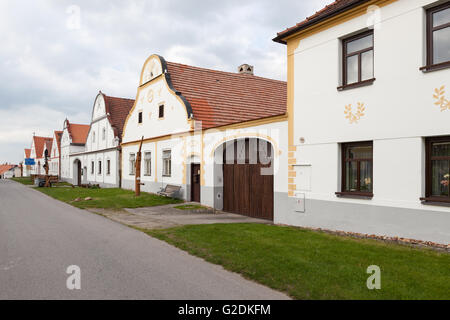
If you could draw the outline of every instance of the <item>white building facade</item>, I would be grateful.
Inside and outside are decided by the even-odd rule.
[[[249,74],[220,72],[167,62],[161,56],[153,55],[148,58],[143,67],[135,103],[125,122],[122,140],[122,188],[135,189],[135,162],[141,139],[143,138],[141,165],[141,190],[155,193],[169,185],[175,185],[181,188],[176,196],[189,201],[194,201],[213,208],[271,220],[278,214],[275,193],[287,193],[287,167],[280,164],[287,162],[287,136],[286,95],[286,83],[254,76],[252,67],[246,65]]]
[[[49,174],[51,175],[60,177],[61,176],[60,169],[60,155],[61,141],[62,131],[54,131],[51,150],[49,154]]]
[[[71,153],[69,157],[74,170],[78,170],[77,166],[80,165],[83,173],[82,184],[97,184],[104,188],[107,187],[120,187],[120,172],[121,168],[120,163],[120,144],[123,124],[128,113],[134,103],[134,100],[106,96],[106,95],[100,92],[95,99],[93,107],[90,128],[86,141],[84,151]]]
[[[45,174],[44,166],[45,162],[44,155],[44,151],[47,146],[52,144],[52,138],[48,137],[33,136],[31,147],[30,158],[34,159],[35,163],[31,168],[30,173],[34,175],[38,175]]]
[[[427,240],[450,244],[450,196],[449,192],[450,140],[450,2],[423,0],[374,0],[370,1],[348,1],[346,5],[333,6],[290,29],[279,33],[275,41],[287,44],[288,60],[288,103],[289,127],[288,194],[279,200],[286,205],[276,217],[276,223]]]
[[[81,163],[77,162],[74,163],[70,156],[71,154],[84,152],[86,140],[89,130],[89,125],[71,123],[66,119],[63,126],[63,131],[61,137],[61,155],[60,159],[61,173],[61,179],[67,182],[77,185],[81,184],[83,172],[82,171]]]

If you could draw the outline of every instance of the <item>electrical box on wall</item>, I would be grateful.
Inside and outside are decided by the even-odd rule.
[[[295,193],[295,201],[294,208],[295,212],[299,212],[303,213],[306,211],[305,200],[305,194],[303,193]]]

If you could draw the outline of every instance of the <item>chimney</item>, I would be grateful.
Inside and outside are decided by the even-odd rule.
[[[243,74],[255,75],[254,74],[254,67],[248,64],[243,64],[238,67],[238,73]]]

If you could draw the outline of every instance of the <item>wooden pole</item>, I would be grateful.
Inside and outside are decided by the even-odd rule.
[[[50,180],[48,174],[49,169],[48,160],[48,150],[45,150],[45,162],[44,166],[45,172],[45,183],[44,187],[50,187]]]
[[[136,155],[135,166],[135,195],[136,197],[140,196],[141,176],[141,151],[144,137],[142,136],[140,144],[139,149]]]

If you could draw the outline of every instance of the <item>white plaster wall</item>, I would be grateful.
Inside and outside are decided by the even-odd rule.
[[[298,147],[295,153],[296,164],[311,164],[311,185],[309,190],[303,190],[298,186],[305,185],[298,175],[295,179],[296,192],[306,194],[306,213],[295,212],[290,208],[276,217],[275,222],[369,233],[385,234],[440,241],[448,241],[449,207],[423,205],[418,198],[424,196],[424,136],[449,135],[450,110],[443,112],[435,104],[434,89],[445,85],[447,98],[450,98],[450,69],[426,73],[418,69],[426,64],[425,43],[425,12],[423,7],[434,2],[427,0],[400,0],[381,8],[380,15],[381,21],[374,30],[374,76],[376,80],[373,85],[338,92],[337,87],[341,85],[341,39],[367,27],[367,15],[356,18],[301,40],[294,54],[294,145]],[[373,176],[374,196],[372,200],[337,198],[334,192],[341,191],[340,142],[373,141]],[[364,103],[366,109],[365,114],[356,124],[350,124],[344,113],[345,106],[351,104],[354,111],[358,102]],[[300,142],[303,137],[305,143]]]
[[[141,136],[148,137],[155,137],[183,132],[190,131],[190,125],[188,120],[185,106],[173,92],[168,87],[163,76],[154,80],[144,87],[139,89],[134,108],[130,111],[130,115],[126,123],[122,141],[125,142],[140,140]],[[164,104],[164,118],[159,119],[159,105]],[[141,111],[143,116],[142,124],[138,124],[138,115]]]
[[[176,184],[178,185],[185,184],[184,168],[183,164],[185,160],[184,155],[184,145],[183,138],[179,137],[172,137],[174,138],[155,142],[144,143],[142,147],[141,174],[141,181],[144,183],[159,183],[161,188],[168,184]],[[124,146],[122,150],[122,181],[129,185],[134,183],[135,179],[135,175],[130,175],[130,163],[129,158],[131,153],[137,154],[139,146],[137,145],[132,145],[130,146]],[[164,150],[171,150],[171,176],[163,176],[163,160],[162,158]],[[144,154],[146,151],[150,151],[152,160],[151,161],[152,171],[150,176],[145,176],[144,163]]]
[[[424,28],[425,20],[423,6],[431,1],[410,0],[406,1],[402,0],[381,8],[382,21],[375,31],[375,71],[374,75],[377,80],[370,86],[339,92],[335,89],[341,84],[340,64],[340,38],[366,27],[367,15],[357,18],[301,41],[295,55],[295,133],[294,138],[295,144],[299,144],[299,137],[305,137],[308,144],[342,141],[366,140],[447,134],[450,112],[442,113],[438,107],[434,105],[433,93],[435,88],[444,85],[450,88],[449,69],[425,74],[418,69],[426,63],[423,48],[425,39]],[[357,102],[365,102],[366,114],[358,125],[350,125],[344,115],[344,106],[350,104],[355,108]]]
[[[274,168],[274,192],[287,192],[287,168],[281,164],[287,162],[287,122],[283,121],[241,129],[219,130],[208,130],[203,133],[199,132],[193,135],[189,134],[169,137],[164,140],[144,143],[142,147],[141,182],[158,183],[162,187],[168,184],[186,185],[189,181],[190,172],[188,164],[196,161],[201,164],[202,175],[201,180],[201,186],[212,189],[218,182],[214,175],[214,151],[222,146],[224,142],[247,137],[264,139],[271,142],[275,151]],[[133,145],[124,145],[122,150],[122,180],[124,186],[134,186],[135,176],[129,174],[130,170],[129,155],[138,151],[138,144]],[[163,164],[162,155],[163,150],[172,150],[172,173],[170,177],[162,177]],[[152,176],[144,176],[144,151],[152,151]],[[202,192],[201,203],[212,207],[214,203],[214,194],[205,197]],[[182,190],[185,197],[187,190]]]
[[[423,174],[422,166],[423,156],[422,137],[449,134],[450,111],[442,112],[434,103],[433,95],[434,89],[443,85],[450,89],[450,69],[425,74],[418,69],[425,64],[424,44],[425,40],[425,18],[423,6],[432,2],[421,0],[402,0],[381,8],[381,23],[374,29],[374,76],[377,80],[370,86],[338,92],[337,87],[341,85],[340,54],[340,38],[364,29],[367,25],[367,16],[359,17],[300,41],[299,46],[295,52],[294,143],[298,148],[295,157],[298,161],[313,162],[312,192],[308,194],[311,198],[353,202],[357,200],[336,199],[333,193],[340,190],[338,165],[340,161],[338,143],[369,140],[374,141],[374,200],[369,203],[413,207],[421,207],[419,198],[422,194]],[[365,103],[366,115],[356,124],[350,124],[344,113],[344,107],[350,103],[355,111],[357,102]],[[305,138],[306,144],[300,144],[300,138]],[[393,192],[398,187],[399,191]]]
[[[71,155],[71,159],[74,160],[70,162],[73,164],[76,158],[80,159],[82,163],[83,173],[83,178],[84,183],[113,185],[118,186],[118,170],[119,170],[117,161],[118,159],[118,150],[111,150],[107,151],[100,151],[93,153]],[[110,160],[110,174],[107,173],[107,160]],[[93,160],[94,164],[94,173],[92,173],[91,168],[91,164]],[[101,173],[98,172],[99,164],[100,160],[102,168]]]
[[[61,177],[65,179],[71,179],[72,177],[70,169],[70,162],[69,158],[70,150],[70,139],[69,134],[67,129],[64,129],[63,132],[61,139],[61,164],[60,162],[61,168]]]

